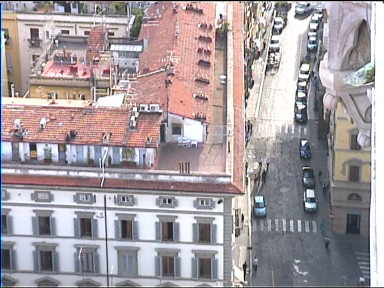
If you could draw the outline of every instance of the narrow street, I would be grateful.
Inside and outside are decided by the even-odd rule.
[[[324,245],[324,236],[330,237],[328,218],[328,196],[322,193],[317,172],[321,170],[325,178],[327,158],[325,142],[319,142],[317,135],[318,113],[314,111],[314,91],[311,82],[308,100],[308,123],[297,125],[294,121],[294,105],[297,79],[300,62],[306,54],[307,34],[310,17],[301,20],[294,18],[294,8],[289,11],[287,25],[280,36],[282,59],[278,73],[274,75],[267,75],[264,82],[259,108],[252,120],[253,128],[252,137],[247,147],[248,159],[270,163],[265,183],[259,191],[252,191],[265,196],[267,203],[267,218],[252,218],[252,253],[258,260],[258,268],[250,284],[256,286],[356,285],[356,265],[348,246],[337,246],[331,237],[329,252]],[[316,214],[306,214],[303,209],[303,197],[304,189],[301,182],[301,167],[307,163],[314,169],[316,181],[316,193],[319,208]],[[310,139],[312,151],[312,160],[305,163],[299,157],[299,138]]]

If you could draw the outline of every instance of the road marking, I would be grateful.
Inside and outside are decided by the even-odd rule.
[[[313,219],[312,222],[313,233],[316,233],[317,231],[317,225],[315,221]]]
[[[266,220],[268,221],[268,230],[270,233],[271,229],[271,224],[272,220],[270,219]]]
[[[298,232],[301,232],[302,227],[301,226],[301,220],[297,220],[298,226]]]
[[[307,127],[304,127],[304,134],[303,132],[304,136],[307,136]]]
[[[294,224],[293,220],[290,220],[290,232],[294,232]]]
[[[291,129],[292,131],[291,127],[292,128],[291,124],[289,127],[288,125],[288,129],[287,134],[291,134]]]
[[[357,255],[368,256],[368,258],[370,254],[368,253],[370,252],[364,252],[356,251],[355,254]]]
[[[286,232],[286,220],[284,219],[282,219],[283,225],[283,229],[282,227],[283,232]]]
[[[288,127],[289,129],[288,125],[285,125],[285,134],[288,134]]]
[[[260,231],[262,231],[263,233],[264,229],[263,221],[260,221]]]
[[[363,270],[370,270],[370,267],[368,266],[359,265],[360,269]]]
[[[279,230],[278,219],[275,219],[275,231],[278,232]]]
[[[305,221],[305,232],[307,232],[308,234],[309,230],[309,221]]]

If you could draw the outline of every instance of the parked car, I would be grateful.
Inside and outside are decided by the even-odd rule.
[[[308,103],[307,102],[307,93],[300,90],[297,90],[296,93],[295,101],[300,102],[304,104]]]
[[[297,90],[301,92],[307,93],[308,86],[308,82],[306,81],[301,81],[299,80],[297,84]]]
[[[316,7],[314,10],[314,15],[317,15],[318,19],[321,21],[323,17],[323,14],[324,8],[320,7]]]
[[[273,35],[271,38],[270,46],[269,47],[269,51],[274,52],[276,52],[280,50],[280,37],[277,35]]]
[[[317,32],[308,32],[307,37],[308,39],[312,37],[315,37],[317,40]]]
[[[302,169],[302,181],[304,188],[311,188],[309,189],[315,188],[315,177],[314,172],[312,168],[308,166],[303,166]]]
[[[312,52],[316,51],[317,47],[317,38],[315,37],[309,37],[308,40],[307,46],[307,50],[310,52]]]
[[[307,106],[306,104],[299,101],[295,101],[294,112],[294,117],[295,121],[302,124],[306,123],[308,119],[307,110]]]
[[[297,2],[295,8],[295,17],[304,16],[310,13],[312,9],[310,3],[304,2]]]
[[[313,22],[309,24],[309,32],[317,32],[319,25],[318,23],[313,23]]]
[[[300,81],[308,81],[310,77],[310,64],[306,63],[302,63],[300,67],[298,79]]]
[[[281,17],[275,17],[274,21],[273,30],[275,32],[278,34],[281,34],[282,31],[285,26],[285,20]]]
[[[263,195],[258,195],[254,197],[254,210],[253,208],[254,216],[257,217],[266,217],[267,213],[267,205],[265,199]]]
[[[317,211],[318,206],[317,204],[317,200],[314,189],[305,189],[304,191],[303,204],[305,213],[306,212],[312,213]]]
[[[303,160],[310,160],[312,155],[311,150],[310,144],[308,140],[304,138],[301,138],[299,141],[299,150],[300,158]]]

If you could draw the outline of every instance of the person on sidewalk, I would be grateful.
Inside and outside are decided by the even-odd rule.
[[[247,263],[245,261],[243,265],[244,279],[244,283],[246,280],[247,267]]]

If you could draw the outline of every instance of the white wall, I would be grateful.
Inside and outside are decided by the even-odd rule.
[[[1,142],[1,158],[4,160],[12,160],[12,146],[11,142]]]
[[[107,217],[108,221],[109,255],[110,273],[114,276],[116,283],[124,280],[116,276],[117,270],[117,254],[115,246],[121,246],[140,247],[138,254],[138,275],[150,277],[146,279],[131,279],[141,285],[156,285],[160,284],[158,279],[153,278],[155,273],[155,260],[156,253],[155,248],[171,248],[180,249],[181,264],[181,276],[186,279],[191,278],[191,260],[194,255],[191,250],[212,250],[217,251],[216,258],[219,262],[218,269],[218,278],[223,279],[223,213],[223,204],[217,204],[215,208],[211,210],[194,209],[193,202],[197,197],[176,195],[179,205],[175,208],[162,208],[162,212],[153,210],[160,210],[156,205],[157,195],[135,194],[137,205],[131,207],[125,207],[121,210],[107,210]],[[102,273],[106,273],[105,262],[105,242],[103,208],[104,193],[107,193],[107,207],[123,208],[114,204],[114,192],[96,193],[96,203],[88,205],[74,203],[73,196],[78,190],[50,190],[55,195],[52,203],[39,203],[39,208],[31,198],[32,189],[5,187],[10,195],[9,200],[3,202],[4,208],[10,208],[9,215],[13,216],[14,236],[8,236],[6,241],[14,241],[17,254],[17,260],[18,270],[31,271],[31,273],[16,273],[11,275],[19,280],[18,285],[34,285],[34,280],[44,276],[32,274],[33,261],[32,254],[33,249],[32,242],[44,241],[58,244],[57,249],[60,261],[60,272],[72,273],[74,269],[74,244],[88,244],[99,245],[98,253],[100,260],[100,268]],[[74,233],[73,220],[76,216],[75,211],[94,212],[103,216],[98,219],[98,240],[79,240],[73,238]],[[213,223],[217,225],[217,245],[201,245],[192,243],[192,225],[195,221],[195,216],[216,218]],[[155,241],[155,222],[158,221],[157,215],[177,215],[176,222],[180,223],[180,242],[171,244],[167,243],[160,243]],[[114,222],[117,213],[137,214],[135,219],[139,224],[139,239],[145,241],[115,241]],[[52,215],[55,219],[57,238],[32,238],[32,217],[35,210],[54,210]],[[82,276],[61,274],[51,276],[60,281],[62,285],[73,285],[75,281],[80,280]],[[171,281],[181,286],[195,286],[203,283],[198,281],[179,280]],[[104,284],[105,277],[95,277],[91,278]],[[221,281],[207,282],[213,286],[222,285]],[[22,203],[23,207],[16,205]],[[218,198],[213,198],[217,202]]]
[[[172,135],[172,123],[181,124],[182,126],[182,136],[194,141],[203,142],[204,130],[204,126],[200,121],[194,120],[169,113],[168,118],[168,126],[166,129],[166,141],[169,142],[176,142],[178,138],[181,135]]]

